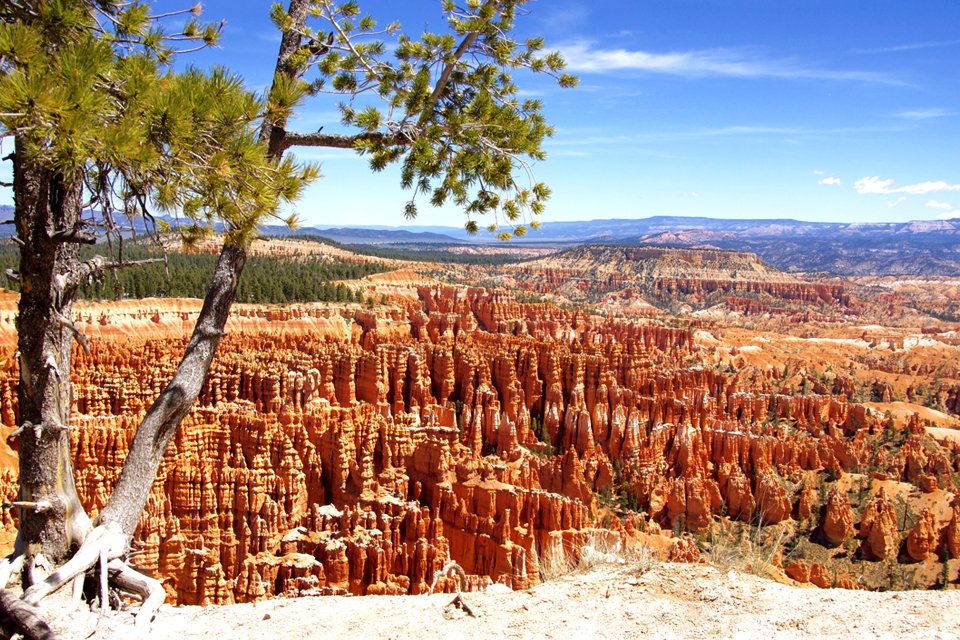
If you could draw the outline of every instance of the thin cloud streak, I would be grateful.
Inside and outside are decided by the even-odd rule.
[[[854,189],[861,194],[891,194],[902,193],[914,195],[922,195],[939,192],[950,191],[960,191],[960,184],[952,184],[945,181],[928,181],[896,187],[892,186],[896,182],[892,179],[882,179],[877,176],[866,176],[854,182]]]
[[[598,135],[590,131],[585,132],[566,129],[551,141],[551,145],[572,146],[595,145],[631,145],[649,143],[677,142],[718,138],[757,138],[778,137],[796,141],[796,139],[868,133],[887,133],[903,131],[903,127],[858,127],[812,128],[734,125],[716,128],[681,131],[642,132],[628,135]]]
[[[814,79],[896,85],[904,84],[890,75],[870,71],[826,69],[808,66],[791,59],[765,60],[753,54],[723,49],[705,50],[665,53],[654,53],[638,50],[593,48],[588,42],[576,42],[558,47],[565,57],[569,71],[584,73],[602,73],[628,70],[686,77],[729,77],[749,79],[761,78]]]
[[[915,109],[902,111],[894,114],[894,117],[911,120],[923,120],[934,119],[953,116],[955,112],[951,110],[943,108],[928,108],[924,109]]]
[[[892,53],[942,47],[946,47],[960,44],[960,40],[948,40],[944,41],[935,41],[911,43],[886,47],[863,49],[854,49],[850,52],[857,54],[873,54]]]

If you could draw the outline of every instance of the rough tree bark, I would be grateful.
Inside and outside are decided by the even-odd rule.
[[[227,244],[223,248],[211,280],[211,284],[183,357],[172,379],[154,402],[138,427],[114,491],[97,520],[97,525],[113,523],[128,537],[132,537],[167,447],[182,420],[199,395],[222,337],[246,258],[246,250]]]
[[[0,589],[5,588],[12,574],[18,574],[25,587],[44,579],[52,568],[60,564],[82,543],[92,526],[76,492],[69,438],[71,354],[75,330],[71,320],[73,298],[79,281],[76,276],[81,268],[78,247],[82,191],[79,179],[42,167],[31,154],[29,146],[18,139],[15,152],[9,156],[13,163],[16,237],[21,248],[18,277],[21,285],[17,322],[20,379],[17,392],[19,427],[10,437],[20,454],[20,483],[18,495],[19,527],[12,555],[0,561]],[[25,638],[53,638],[53,633],[43,620],[4,592],[0,608],[4,629],[13,629]]]
[[[18,392],[19,429],[15,432],[20,458],[20,484],[18,502],[20,520],[15,556],[24,560],[24,583],[29,586],[34,580],[34,569],[59,565],[82,541],[92,526],[77,496],[70,450],[69,427],[71,400],[70,370],[74,331],[71,320],[72,304],[77,285],[73,278],[81,266],[76,238],[80,223],[81,190],[79,180],[40,167],[33,160],[26,145],[18,144],[14,156],[15,223],[21,248],[19,270],[21,290],[17,320],[20,377]]]
[[[199,395],[222,337],[247,256],[246,247],[232,244],[228,238],[223,247],[213,274],[210,285],[190,340],[174,376],[149,409],[138,427],[114,491],[91,529],[88,517],[84,528],[67,541],[78,549],[68,558],[70,546],[57,557],[58,569],[41,582],[37,582],[24,593],[24,600],[33,604],[99,564],[114,585],[140,595],[145,599],[137,616],[137,626],[148,623],[164,598],[162,587],[158,581],[141,574],[125,563],[125,558],[167,446],[187,413]],[[261,128],[260,139],[267,143],[267,155],[278,160],[285,149],[283,123],[267,123]],[[293,75],[286,62],[300,47],[301,36],[287,31],[282,38],[276,69],[278,74]],[[76,497],[68,438],[64,429],[64,444],[60,469],[64,469],[78,512],[87,518]],[[298,25],[304,24],[309,4],[306,0],[292,0],[289,12]],[[42,300],[34,304],[38,318],[44,314],[57,318],[58,307]],[[59,424],[68,424],[70,403],[68,391],[58,406],[62,411]],[[65,347],[66,359],[61,370],[68,386],[70,343]],[[89,263],[80,263],[75,254],[68,273],[76,273]],[[49,252],[50,246],[39,244],[37,253]],[[0,569],[0,578],[5,586],[9,574]],[[58,335],[72,343],[72,335],[61,331]],[[47,520],[65,521],[59,513]],[[77,253],[73,243],[62,244]],[[55,279],[51,271],[40,274]],[[20,334],[36,333],[31,329]]]

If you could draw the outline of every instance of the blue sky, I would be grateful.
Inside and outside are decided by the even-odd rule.
[[[547,142],[548,161],[533,166],[537,177],[554,188],[543,221],[667,215],[843,221],[897,221],[949,217],[960,210],[960,63],[960,0],[831,0],[648,0],[588,2],[569,0],[534,0],[518,23],[518,36],[543,35],[549,48],[560,49],[581,81],[577,89],[560,89],[542,77],[519,76],[524,94],[540,97],[557,134]],[[401,213],[409,194],[400,190],[396,171],[370,174],[365,160],[348,151],[309,149],[297,155],[321,161],[324,175],[297,208],[308,225],[366,224],[408,225]],[[190,58],[196,65],[225,64],[243,75],[252,88],[263,89],[271,78],[279,37],[266,15],[270,2],[215,0],[204,2],[206,19],[226,18],[221,46]],[[361,2],[383,22],[399,18],[409,32],[442,28],[438,0]],[[317,96],[307,106],[291,129],[337,131],[336,96]],[[423,201],[416,224],[461,225],[466,218],[454,209],[433,210]]]

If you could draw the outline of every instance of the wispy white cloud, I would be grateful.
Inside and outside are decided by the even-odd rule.
[[[818,184],[823,185],[834,186],[838,186],[841,184],[841,180],[839,178],[830,176],[832,177],[826,177],[818,181]]]
[[[256,39],[265,42],[273,44],[280,44],[282,33],[277,29],[272,29],[260,31],[254,34]]]
[[[825,172],[821,170],[814,170],[813,173],[816,176],[821,176],[825,175]]]
[[[892,53],[933,48],[946,47],[960,44],[960,40],[948,40],[944,41],[931,41],[910,43],[885,47],[861,49],[855,49],[851,52],[858,54],[871,54]]]
[[[960,184],[951,184],[944,181],[928,181],[896,187],[893,186],[895,181],[891,179],[882,179],[876,176],[866,176],[856,181],[853,186],[859,194],[885,194],[904,193],[914,195],[919,195],[947,191],[960,191]]]
[[[960,212],[947,212],[936,215],[936,220],[952,220],[960,218]]]
[[[819,79],[889,84],[902,84],[897,79],[889,75],[871,71],[827,69],[809,65],[795,59],[768,59],[755,52],[726,49],[713,49],[658,53],[620,48],[599,49],[586,40],[559,46],[570,70],[583,73],[600,73],[629,70],[687,77],[704,77],[715,76],[748,78]]]
[[[560,157],[592,157],[594,154],[588,151],[584,151],[571,149],[563,149],[549,152],[549,157],[553,158]]]
[[[893,200],[886,202],[887,206],[893,208],[897,207],[908,199],[906,196],[901,196]]]
[[[943,108],[926,108],[924,109],[917,109],[900,111],[894,114],[895,117],[912,120],[923,120],[947,117],[955,115],[954,111]]]
[[[952,211],[954,207],[952,204],[931,199],[927,202],[925,204],[926,207],[948,211]]]

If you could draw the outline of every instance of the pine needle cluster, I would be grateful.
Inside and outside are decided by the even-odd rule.
[[[169,65],[177,54],[217,42],[219,25],[200,23],[197,8],[156,16],[146,2],[117,2],[109,0],[23,0],[0,9],[0,135],[16,137],[18,153],[70,180],[83,181],[89,224],[111,226],[117,213],[128,219],[142,216],[153,222],[155,211],[183,217],[186,239],[200,237],[214,220],[226,224],[232,244],[245,245],[264,216],[277,216],[282,204],[298,199],[305,185],[319,175],[316,166],[269,158],[256,130],[265,107],[255,94],[245,89],[239,77],[222,68],[173,72]],[[181,12],[191,16],[177,33],[168,32],[163,25]]]
[[[525,235],[529,226],[536,228],[551,190],[532,177],[531,164],[546,158],[542,143],[554,132],[544,118],[540,101],[520,98],[512,73],[521,70],[551,75],[563,87],[576,86],[576,77],[562,73],[565,61],[558,52],[543,52],[543,38],[535,37],[520,43],[512,34],[515,19],[527,0],[442,1],[446,30],[410,36],[395,22],[382,27],[354,1],[309,0],[309,14],[320,26],[294,21],[282,5],[274,5],[271,16],[283,33],[298,32],[303,44],[289,59],[268,100],[268,111],[280,124],[307,95],[326,92],[346,97],[340,108],[343,125],[361,132],[349,139],[350,146],[368,157],[371,170],[378,171],[399,163],[403,188],[413,191],[403,210],[407,218],[416,217],[420,197],[439,207],[452,202],[468,214],[467,230],[475,234],[480,228],[478,217],[488,213],[493,221],[486,227],[503,239]],[[341,140],[325,136],[297,135],[290,145],[340,146]],[[304,79],[309,69],[317,69],[319,77],[310,82]]]

